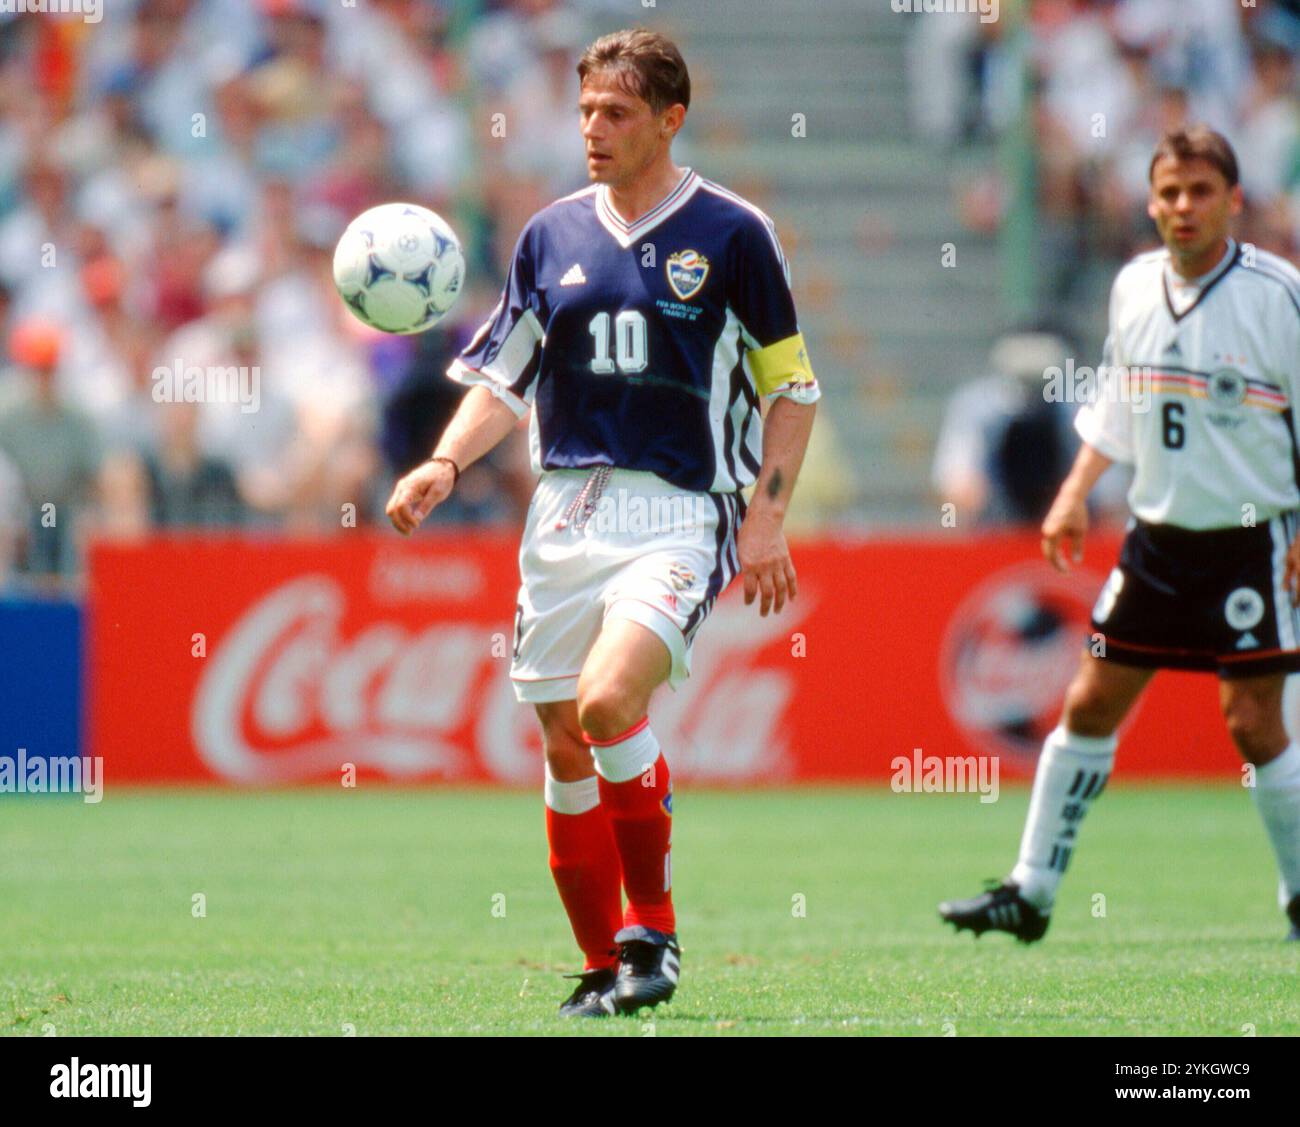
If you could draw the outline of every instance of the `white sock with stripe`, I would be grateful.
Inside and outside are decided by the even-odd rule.
[[[545,803],[548,808],[560,814],[571,815],[581,815],[595,808],[599,803],[598,780],[596,774],[578,781],[564,782],[554,778],[547,763],[544,788]]]
[[[1280,877],[1279,897],[1283,907],[1300,892],[1300,746],[1293,742],[1275,759],[1255,769],[1255,786],[1251,789],[1255,803],[1267,830],[1277,861]]]
[[[660,746],[648,724],[648,720],[644,720],[634,727],[631,733],[611,744],[592,744],[592,753],[598,775],[613,783],[623,783],[644,774],[656,763],[660,754]]]
[[[1035,775],[1030,804],[1017,863],[1009,877],[1019,885],[1022,897],[1040,909],[1050,909],[1074,848],[1079,827],[1092,803],[1104,787],[1113,766],[1117,737],[1086,737],[1069,732],[1061,724],[1046,738]]]

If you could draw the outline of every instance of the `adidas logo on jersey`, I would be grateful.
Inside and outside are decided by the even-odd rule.
[[[1247,632],[1237,641],[1236,648],[1240,650],[1259,647],[1259,643],[1252,633]]]
[[[568,286],[586,284],[587,280],[581,267],[579,264],[574,264],[562,278],[560,282],[560,286]]]

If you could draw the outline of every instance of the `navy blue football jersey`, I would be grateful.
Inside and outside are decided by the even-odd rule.
[[[808,404],[821,396],[796,318],[785,258],[770,219],[750,203],[687,169],[675,191],[633,225],[613,210],[606,185],[597,185],[557,201],[531,218],[518,240],[501,302],[447,374],[463,384],[482,384],[522,417],[533,406],[530,435],[534,471],[604,465],[654,473],[682,489],[730,493],[755,481],[762,459],[759,396],[786,396]]]

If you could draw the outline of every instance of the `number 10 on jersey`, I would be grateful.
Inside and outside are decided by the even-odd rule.
[[[595,353],[590,369],[597,374],[610,374],[617,370],[627,375],[643,371],[647,366],[647,325],[644,315],[635,310],[623,310],[614,320],[614,339],[616,362],[610,355],[610,334],[611,318],[608,312],[598,313],[589,324],[589,332],[595,339]]]

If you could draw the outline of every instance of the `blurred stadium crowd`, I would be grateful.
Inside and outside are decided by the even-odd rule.
[[[493,306],[516,233],[533,210],[586,182],[574,110],[576,57],[595,32],[627,19],[626,4],[600,0],[107,0],[100,22],[47,14],[0,15],[0,534],[0,583],[59,582],[78,575],[87,535],[141,536],[156,528],[208,526],[318,531],[379,521],[392,478],[423,458],[461,395],[442,370]],[[1299,0],[1030,0],[1031,100],[1023,102],[1011,21],[917,17],[910,50],[916,134],[956,149],[998,140],[1031,113],[1037,169],[1040,306],[1067,307],[1090,268],[1100,274],[1153,238],[1144,210],[1147,160],[1158,133],[1180,121],[1203,120],[1228,132],[1241,156],[1248,207],[1241,235],[1294,257],[1300,211]],[[1046,496],[1040,484],[1071,456],[1071,429],[1040,409],[1043,359],[1071,354],[1068,329],[1038,324],[1028,340],[994,350],[992,383],[955,400],[935,462],[935,488],[998,521],[1031,520]],[[464,236],[471,282],[445,331],[398,339],[365,330],[334,296],[330,252],[347,221],[366,206],[405,197],[439,210]],[[436,521],[518,520],[533,487],[522,432],[465,476]],[[239,402],[166,402],[159,370],[233,367],[255,372],[256,411]],[[958,209],[969,230],[996,231],[1007,219],[1007,191],[972,183]]]
[[[602,3],[515,0],[454,5],[403,0],[111,0],[98,23],[37,12],[0,19],[0,333],[7,345],[0,375],[0,574],[55,578],[77,574],[88,534],[135,537],[158,527],[229,526],[321,531],[379,519],[394,476],[424,458],[461,393],[441,372],[493,306],[518,228],[537,207],[585,183],[573,68]],[[349,218],[375,203],[405,197],[443,212],[466,238],[471,282],[445,331],[404,339],[371,332],[354,320],[333,292],[329,267],[333,245]],[[525,509],[531,486],[523,434],[465,477],[438,520],[510,519]],[[180,402],[159,369],[247,368],[244,401]],[[486,143],[494,114],[504,114],[505,132]]]
[[[1029,5],[1032,69],[1031,87],[1041,213],[1053,226],[1054,250],[1068,251],[1071,258],[1048,252],[1043,260],[1059,263],[1047,296],[1062,296],[1079,273],[1077,256],[1124,258],[1154,238],[1145,212],[1148,164],[1156,141],[1167,129],[1200,121],[1227,134],[1238,151],[1248,208],[1241,236],[1293,256],[1300,247],[1300,125],[1294,54],[1300,46],[1300,0],[1267,0],[1246,5],[1233,0],[1035,0]],[[919,129],[949,144],[994,135],[1014,125],[1020,99],[1002,23],[973,19],[918,21],[912,60]],[[971,202],[965,213],[972,223],[998,222],[1001,211]]]
[[[1078,445],[1072,430],[1073,405],[1044,403],[1042,366],[1098,362],[1078,353],[1068,314],[1083,305],[1080,319],[1095,323],[1114,269],[1133,254],[1158,244],[1146,207],[1150,156],[1159,137],[1169,129],[1203,121],[1228,136],[1238,155],[1246,209],[1237,226],[1238,237],[1295,260],[1300,252],[1300,112],[1295,63],[1300,44],[1300,0],[1034,0],[1028,5],[1030,69],[1026,104],[1005,21],[982,23],[978,18],[918,20],[910,61],[918,130],[937,142],[957,148],[999,138],[1019,125],[1020,106],[1028,104],[1035,157],[1039,319],[998,341],[990,358],[991,375],[961,388],[953,399],[940,437],[932,477],[936,493],[993,523],[1040,521]],[[1010,184],[971,184],[959,207],[968,228],[993,231],[1006,221]],[[1123,510],[1123,488],[1115,483],[1098,498],[1115,515]]]

